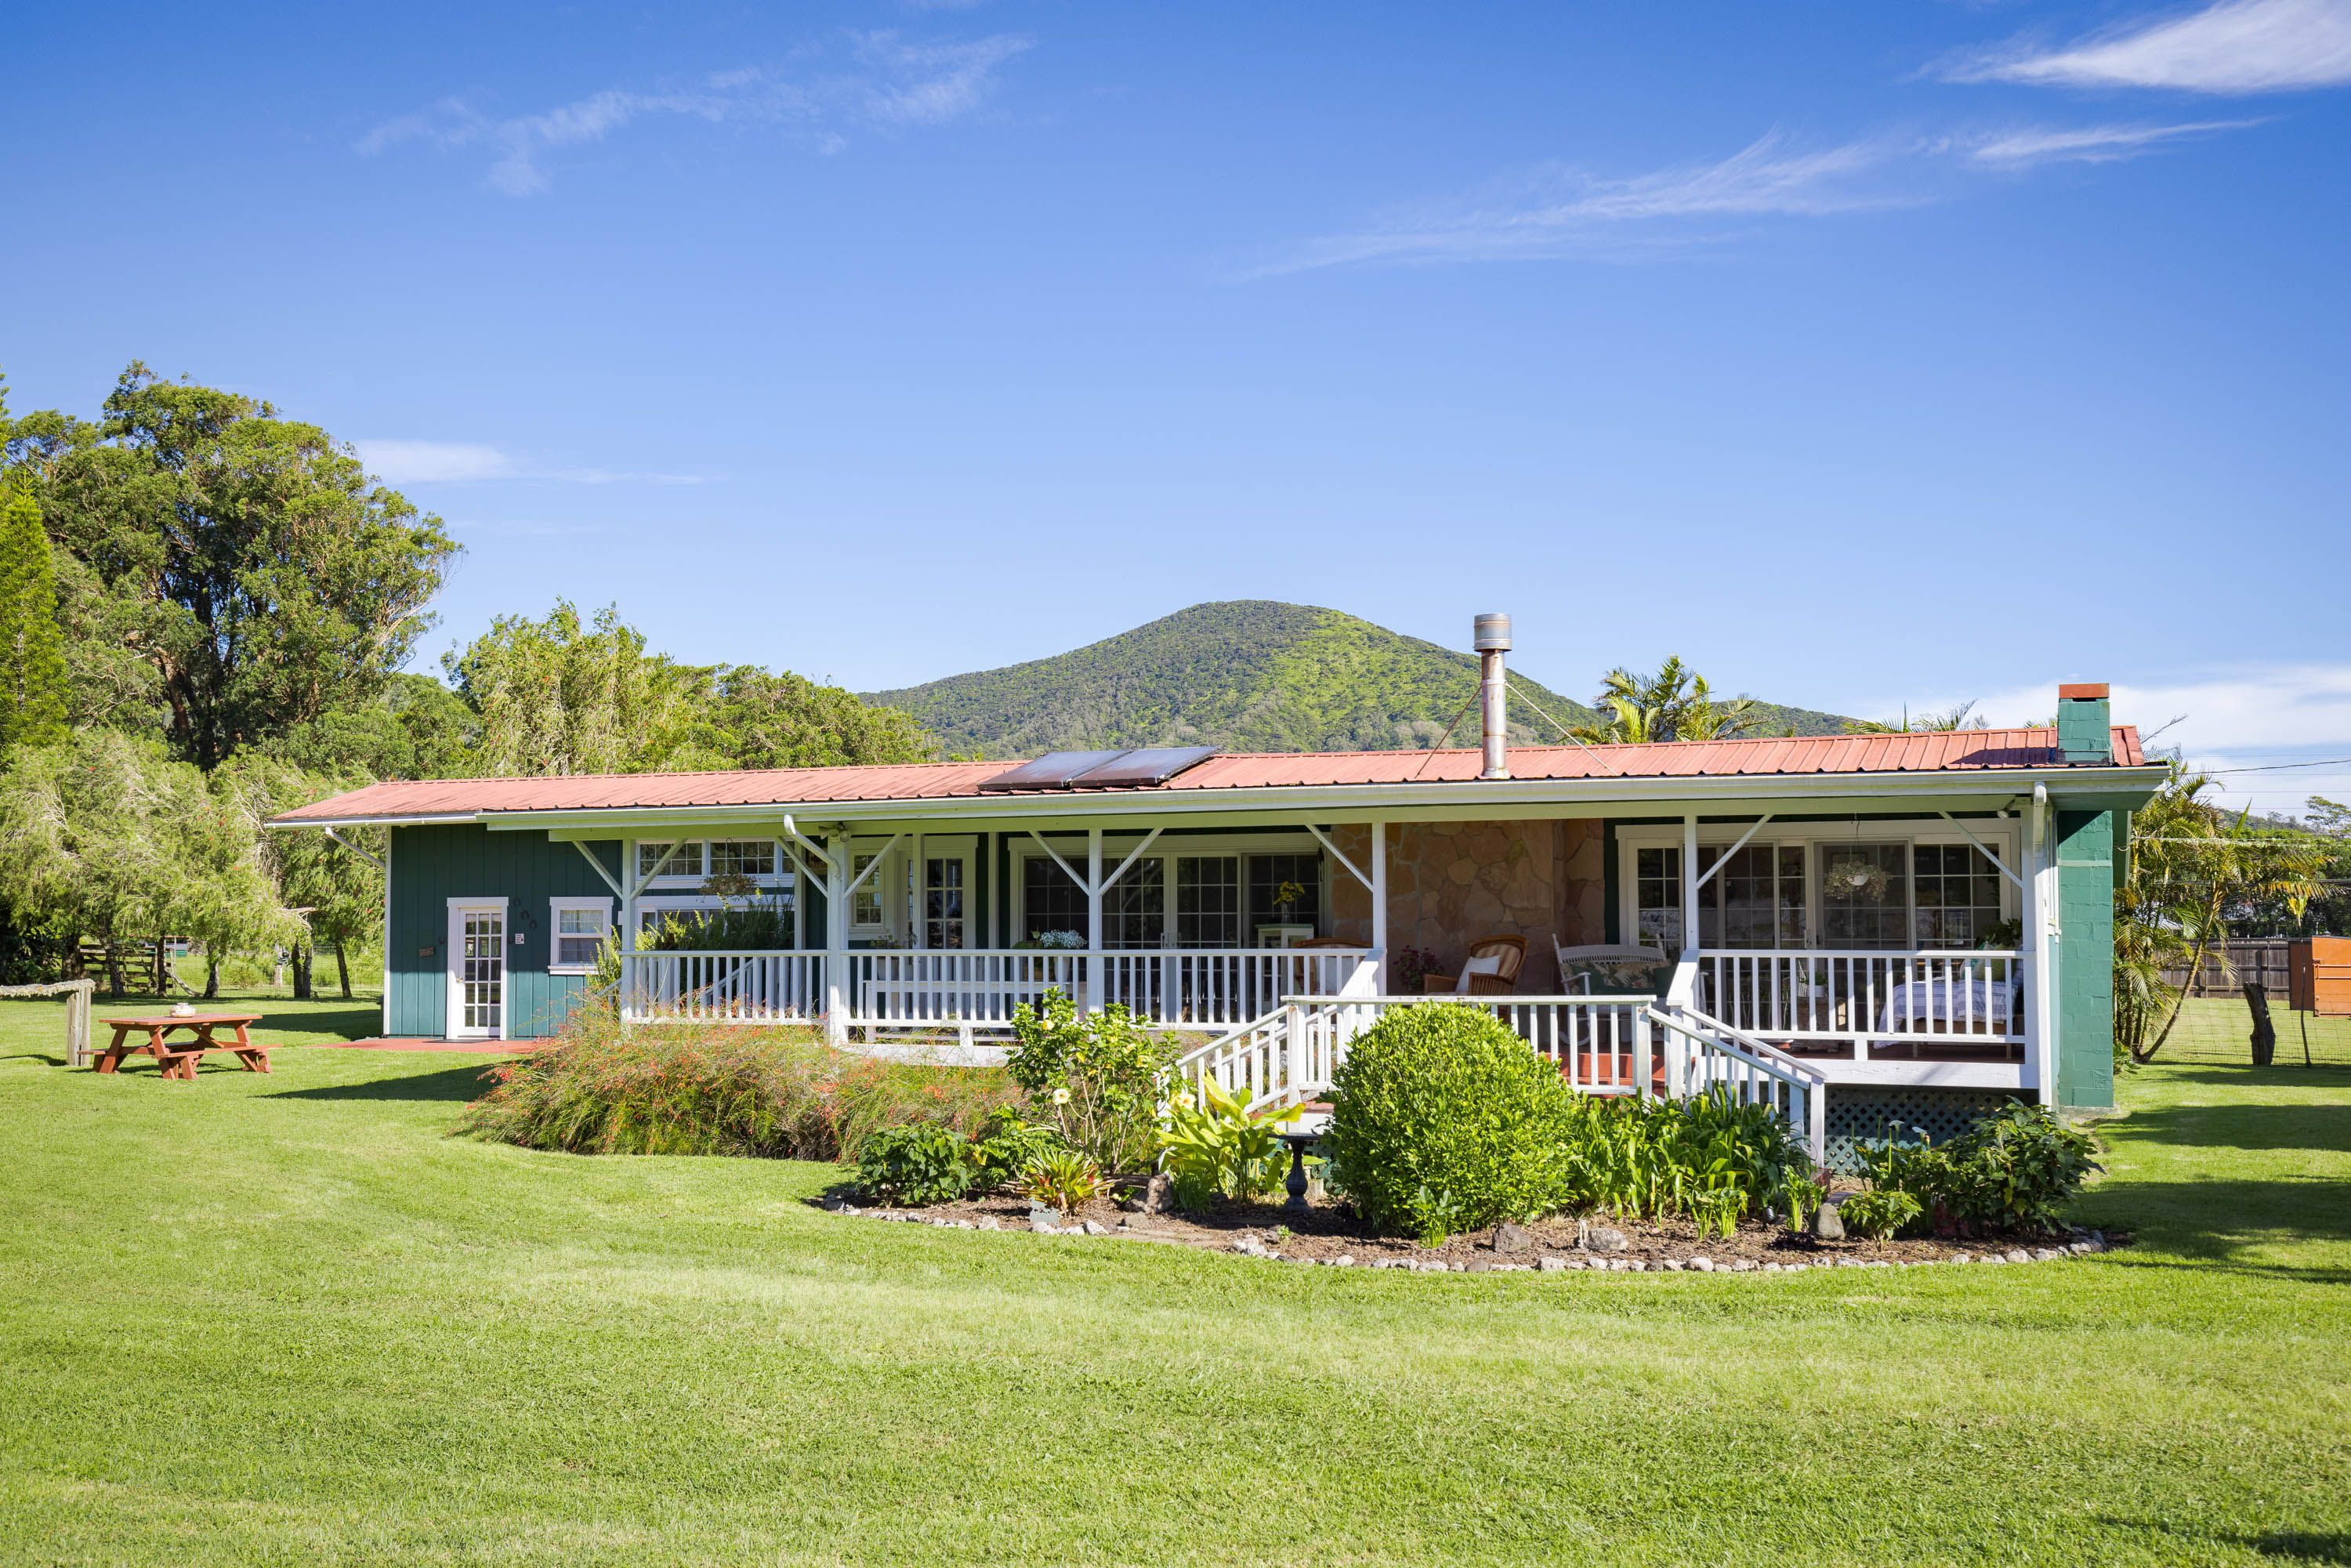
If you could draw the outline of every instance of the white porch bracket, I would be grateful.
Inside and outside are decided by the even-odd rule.
[[[1694,885],[1701,890],[1750,841],[1761,828],[1771,821],[1773,814],[1767,813],[1761,817],[1725,852],[1718,857],[1698,878]]]
[[[572,841],[575,848],[616,896],[625,901],[631,896],[621,882],[611,873],[586,841]]]
[[[1029,830],[1029,835],[1053,861],[1079,888],[1091,894],[1090,879],[1075,871],[1062,856],[1037,831]]]
[[[632,900],[643,894],[651,883],[662,874],[686,841],[674,840],[652,869],[635,880],[630,891],[625,896]]]
[[[371,851],[341,836],[335,826],[330,825],[324,828],[325,836],[332,841],[373,864],[380,870],[387,869],[383,861]]]
[[[891,852],[905,836],[903,831],[893,835],[881,850],[872,856],[866,868],[848,883],[842,893],[844,900],[854,894],[882,865]]]
[[[1984,855],[2017,889],[2021,894],[2027,892],[2026,884],[2022,877],[1983,844],[1966,826],[1947,810],[1940,810],[1937,813],[1958,830],[1977,851]]]
[[[1374,879],[1357,866],[1342,852],[1322,828],[1308,823],[1307,829],[1332,856],[1368,891],[1374,891]]]
[[[1090,893],[1105,892],[1117,883],[1165,830],[1155,826],[1116,869],[1103,879],[1099,889],[1088,889]]]
[[[825,851],[799,831],[794,819],[790,814],[786,814],[780,824],[786,839],[788,851],[792,852],[796,862],[800,861],[800,850],[813,856],[819,864],[829,867],[831,859]],[[803,862],[800,868],[805,871],[809,869]]]

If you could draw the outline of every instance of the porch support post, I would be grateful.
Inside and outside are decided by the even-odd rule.
[[[1389,941],[1387,871],[1386,821],[1375,820],[1370,824],[1372,840],[1370,895],[1372,903],[1371,938],[1375,956],[1377,992],[1384,996],[1390,994],[1388,946]]]
[[[1085,888],[1088,897],[1088,956],[1085,1012],[1099,1011],[1099,998],[1103,988],[1103,876],[1102,873],[1103,831],[1095,826],[1088,831],[1088,861]]]
[[[909,916],[912,940],[910,945],[918,951],[927,948],[927,925],[926,914],[927,894],[924,832],[918,829],[913,834],[911,851],[912,866]]]
[[[639,951],[637,900],[641,883],[637,874],[638,841],[634,837],[622,840],[622,871],[624,885],[621,899],[622,929],[622,949],[627,952]]]
[[[1702,883],[1698,873],[1698,845],[1697,815],[1691,814],[1684,817],[1681,874],[1683,932],[1682,955],[1685,960],[1695,959],[1699,939],[1698,897]]]
[[[825,967],[825,1010],[827,1040],[836,1045],[845,1043],[847,1035],[848,966],[850,918],[849,867],[851,862],[851,838],[842,831],[829,836],[826,852],[827,899],[827,956]]]

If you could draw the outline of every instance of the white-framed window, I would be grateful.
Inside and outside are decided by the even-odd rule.
[[[1959,949],[1979,947],[1999,938],[1999,927],[2017,916],[2018,894],[1999,866],[1949,822],[1866,821],[1758,834],[1698,890],[1698,946],[1703,948]],[[1678,953],[1684,938],[1680,829],[1660,825],[1620,831],[1621,927],[1626,940]],[[2010,867],[2018,864],[2020,825],[2014,818],[1970,822],[1974,836]],[[1730,824],[1706,824],[1701,833],[1727,838],[1699,844],[1700,874],[1715,867],[1744,828]]]
[[[712,841],[707,843],[707,874],[711,876],[737,875],[758,879],[773,877],[777,871],[777,852],[775,841],[771,840]]]
[[[1308,835],[1205,836],[1144,852],[1104,894],[1102,936],[1106,949],[1238,947],[1251,946],[1259,928],[1273,923],[1327,931],[1329,869],[1320,845]],[[1015,848],[1011,871],[1015,940],[1035,941],[1048,933],[1087,931],[1089,900],[1055,859],[1033,846]],[[1125,862],[1132,841],[1113,838],[1104,844],[1104,873]],[[1064,856],[1083,847],[1060,841]]]
[[[553,974],[584,974],[590,970],[611,929],[611,901],[601,897],[559,897],[550,900],[549,973]]]
[[[886,919],[881,873],[866,874],[878,857],[872,853],[856,853],[852,856],[851,880],[854,883],[861,877],[864,879],[851,896],[851,924],[852,930],[863,933],[882,930]]]
[[[669,854],[673,843],[667,841],[640,841],[638,846],[638,876],[652,876],[658,866],[661,878],[690,878],[697,881],[705,877],[704,856],[705,844],[700,841],[688,841],[678,846],[675,854]]]

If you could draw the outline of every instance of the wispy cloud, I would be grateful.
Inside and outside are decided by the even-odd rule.
[[[2223,0],[2202,10],[2154,22],[2136,22],[2055,47],[2022,43],[1955,60],[1941,72],[1949,79],[2092,87],[2166,89],[2219,94],[2247,94],[2351,84],[2351,0]]]
[[[803,60],[790,71],[750,66],[712,72],[689,85],[661,90],[612,88],[535,113],[496,118],[463,97],[452,97],[375,125],[354,143],[355,152],[371,157],[405,145],[419,144],[444,152],[475,151],[489,153],[486,183],[506,194],[526,197],[549,188],[548,154],[604,141],[633,124],[664,118],[782,127],[802,135],[816,151],[833,153],[846,145],[845,127],[933,127],[967,116],[983,106],[1004,64],[1030,47],[1029,40],[1010,34],[956,42],[912,42],[887,31],[849,35],[850,64],[827,73],[815,60]]]
[[[1604,178],[1554,165],[1512,183],[1489,186],[1465,201],[1399,212],[1364,231],[1318,239],[1258,271],[1278,273],[1365,262],[1442,262],[1554,256],[1584,253],[1621,241],[1627,227],[1644,228],[1652,244],[1706,237],[1706,231],[1687,226],[1691,220],[1824,214],[1902,204],[1919,198],[1884,178],[1911,150],[1893,141],[1861,141],[1813,151],[1796,149],[1777,131],[1719,161],[1679,165],[1629,178]]]
[[[2116,722],[2137,724],[2144,733],[2162,729],[2158,747],[2180,749],[2193,767],[2219,770],[2216,780],[2231,801],[2263,810],[2294,810],[2312,793],[2351,799],[2351,768],[2335,760],[2351,757],[2351,663],[2230,667],[2175,681],[2114,684],[2111,701]],[[2046,722],[2054,709],[2058,680],[2094,679],[2105,671],[2054,674],[2040,684],[1984,697],[1980,711],[1997,725]],[[1913,713],[1951,705],[1912,702]],[[1855,711],[1892,711],[1898,704],[1880,704]]]
[[[1762,221],[1822,217],[1928,204],[1954,193],[1957,174],[2022,170],[2058,162],[2109,162],[2152,152],[2169,143],[2263,123],[2250,120],[2027,127],[1930,136],[1886,134],[1807,150],[1776,131],[1719,161],[1676,165],[1635,176],[1609,178],[1552,165],[1514,181],[1491,183],[1463,199],[1401,210],[1361,230],[1315,238],[1247,271],[1253,277],[1360,264],[1427,264],[1577,256],[1630,259],[1665,255],[1721,241]]]
[[[2140,156],[2170,142],[2262,124],[2258,119],[2158,124],[2115,124],[2072,128],[2028,128],[1955,141],[1954,146],[1976,162],[2010,169],[2062,162],[2108,162]]]
[[[392,439],[360,439],[352,444],[362,465],[383,483],[394,485],[472,483],[491,480],[534,480],[594,485],[630,483],[677,486],[705,483],[705,476],[613,470],[593,467],[541,468],[519,463],[501,449],[487,444]]]

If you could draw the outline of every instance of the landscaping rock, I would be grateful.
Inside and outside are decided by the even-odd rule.
[[[1121,1206],[1132,1211],[1158,1214],[1173,1213],[1172,1178],[1164,1173],[1151,1175]]]
[[[1352,1254],[1343,1254],[1331,1260],[1333,1267],[1351,1267],[1355,1266],[1357,1260]]]
[[[1030,1229],[1034,1234],[1053,1235],[1061,1234],[1061,1228],[1050,1219],[1032,1211],[1029,1219]]]
[[[2063,1255],[2053,1249],[2043,1247],[2032,1249],[2031,1255],[2033,1260],[2038,1261],[2057,1260]]]
[[[821,1198],[821,1206],[825,1210],[837,1213],[842,1211],[847,1206],[844,1200],[838,1195],[829,1194]]]
[[[1823,1203],[1813,1217],[1813,1230],[1816,1238],[1824,1240],[1844,1240],[1847,1235],[1835,1205]]]
[[[1568,1260],[1561,1258],[1553,1257],[1544,1257],[1540,1260],[1538,1266],[1541,1271],[1548,1273],[1565,1271],[1569,1266]]]
[[[1492,1259],[1480,1256],[1472,1260],[1465,1266],[1466,1272],[1489,1272],[1494,1266]]]
[[[1579,1236],[1579,1245],[1592,1251],[1601,1253],[1622,1253],[1629,1250],[1630,1240],[1622,1231],[1607,1227],[1589,1227]]]
[[[2003,1255],[2005,1261],[2012,1263],[2024,1263],[2032,1260],[2032,1255],[2022,1248],[2011,1249]]]
[[[1707,1256],[1697,1256],[1687,1260],[1687,1268],[1692,1271],[1709,1272],[1714,1270],[1716,1266],[1713,1260]]]
[[[1968,1264],[1974,1260],[1970,1253],[1962,1251],[1955,1253],[1949,1258],[1949,1262],[1955,1264]]]
[[[1512,1254],[1523,1253],[1531,1249],[1533,1243],[1531,1236],[1522,1225],[1506,1220],[1497,1226],[1492,1243],[1493,1249],[1497,1253]]]
[[[1088,1219],[1082,1222],[1082,1229],[1085,1235],[1099,1237],[1110,1235],[1110,1228],[1092,1219]]]

